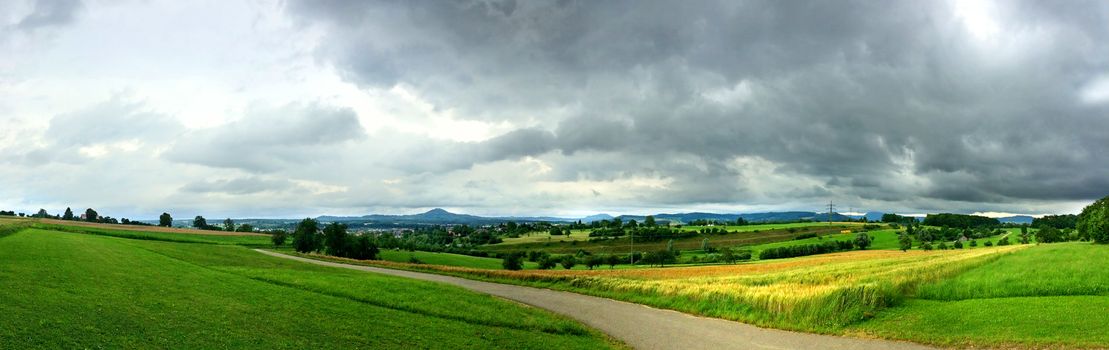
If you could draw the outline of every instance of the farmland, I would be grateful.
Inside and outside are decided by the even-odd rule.
[[[934,281],[922,286],[914,298],[899,306],[891,308],[869,321],[853,326],[851,331],[874,336],[912,340],[950,346],[992,346],[1003,345],[1015,347],[1089,347],[1102,348],[1109,345],[1109,313],[1109,273],[1101,262],[1109,261],[1109,247],[1080,243],[1063,243],[1036,246],[994,260],[953,278]]]
[[[689,237],[674,238],[674,248],[681,250],[697,250],[701,248],[702,242],[706,237],[713,247],[735,247],[790,240],[802,234],[834,234],[846,229],[861,227],[861,224],[836,224],[829,227],[826,222],[822,224],[808,223],[796,223],[794,224],[769,224],[738,226],[729,226],[727,232],[695,234]],[[503,252],[537,250],[558,254],[568,254],[583,250],[595,253],[628,253],[632,247],[631,237],[623,237],[607,239],[588,239],[588,230],[576,230],[569,239],[562,236],[550,236],[544,233],[524,238],[509,240],[503,243],[481,247],[481,249],[490,252]],[[654,251],[667,248],[668,240],[643,241],[638,239],[633,243],[636,251]],[[710,228],[723,230],[725,226],[711,227],[691,226],[680,229],[691,233]]]
[[[0,328],[0,344],[12,348],[428,348],[573,348],[590,349],[617,346],[600,334],[562,317],[445,285],[303,264],[261,255],[245,247],[228,244],[192,244],[31,229],[0,237],[0,312],[5,315],[5,326]]]

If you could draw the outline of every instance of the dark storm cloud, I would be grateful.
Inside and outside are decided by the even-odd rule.
[[[41,28],[68,24],[74,21],[78,12],[84,7],[80,0],[38,0],[34,2],[33,11],[18,22],[15,26],[22,30],[35,30]]]
[[[370,88],[406,83],[439,108],[454,108],[464,118],[499,121],[545,120],[552,130],[523,129],[483,143],[420,148],[418,154],[428,161],[409,164],[412,171],[464,169],[480,163],[560,152],[568,159],[554,175],[569,179],[596,176],[615,178],[645,173],[676,179],[671,191],[657,201],[725,202],[743,200],[745,170],[727,165],[737,159],[762,159],[774,163],[776,175],[823,181],[823,185],[802,185],[785,196],[844,195],[920,208],[932,200],[959,202],[1002,202],[1018,200],[1085,200],[1104,196],[1109,182],[1109,105],[1079,98],[1092,81],[1109,73],[1109,2],[999,2],[991,15],[999,28],[995,37],[976,38],[949,2],[837,1],[552,2],[442,1],[293,1],[289,9],[305,21],[330,29],[320,50],[321,57],[337,66],[349,80]],[[636,162],[600,163],[588,161],[591,155],[608,153]],[[705,165],[699,170],[667,160],[692,157]]]
[[[364,139],[365,132],[353,111],[348,109],[338,109],[314,105],[288,105],[283,108],[253,111],[242,119],[215,128],[192,131],[180,138],[164,156],[171,161],[196,164],[220,168],[232,168],[255,172],[270,172],[281,169],[310,166],[332,155],[333,147],[349,141]]]

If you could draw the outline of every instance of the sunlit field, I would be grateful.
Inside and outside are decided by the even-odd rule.
[[[895,304],[921,284],[949,277],[1007,254],[1025,248],[1019,245],[986,249],[939,251],[911,251],[907,252],[883,250],[854,251],[810,257],[743,264],[668,268],[573,270],[517,271],[468,269],[459,267],[426,266],[388,263],[388,267],[416,269],[577,291],[705,315],[782,328],[816,331],[831,331],[872,316],[878,310]]]

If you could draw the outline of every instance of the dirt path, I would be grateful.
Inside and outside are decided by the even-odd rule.
[[[255,250],[264,254],[320,265],[352,269],[454,285],[545,309],[567,316],[610,335],[637,349],[904,349],[930,349],[921,345],[903,342],[851,338],[803,333],[761,328],[737,322],[694,316],[674,311],[658,309],[636,304],[597,297],[552,290],[471,280],[456,277],[408,271],[329,262],[297,257],[261,250]]]

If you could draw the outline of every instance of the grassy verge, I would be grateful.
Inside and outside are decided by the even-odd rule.
[[[546,312],[446,285],[293,262],[265,256],[236,245],[184,244],[149,240],[128,240],[96,235],[83,235],[33,229],[5,237],[0,244],[0,312],[6,323],[0,330],[0,344],[13,348],[422,348],[437,349],[470,348],[606,348],[614,345],[605,337],[570,320]]]

